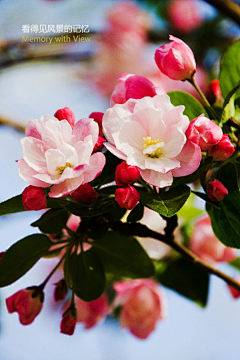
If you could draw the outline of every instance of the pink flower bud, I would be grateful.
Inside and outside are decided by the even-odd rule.
[[[5,253],[5,251],[1,252],[0,253],[0,261]]]
[[[220,106],[223,104],[223,100],[221,91],[219,79],[215,79],[208,85],[207,92],[207,98],[210,103],[216,106]]]
[[[196,118],[191,121],[185,134],[186,134],[187,139],[200,146],[201,150],[205,151],[209,149],[213,146],[217,144],[221,140],[223,136],[222,129],[211,120],[207,118],[202,114]]]
[[[63,315],[62,320],[60,326],[60,332],[63,334],[69,335],[73,335],[75,329],[76,323],[76,316],[71,309],[68,309]]]
[[[88,184],[83,184],[85,185],[80,185],[72,194],[72,196],[74,200],[79,202],[88,203],[92,202],[95,197],[97,196],[97,192],[95,191],[93,187],[92,187]]]
[[[209,216],[200,219],[195,222],[194,229],[192,236],[190,240],[190,249],[201,259],[207,262],[213,266],[216,262],[228,262],[236,258],[238,255],[237,249],[227,247],[220,242],[214,234],[211,226],[211,222]]]
[[[32,323],[36,317],[41,311],[44,298],[44,294],[40,288],[36,286],[34,286],[19,291],[14,294],[6,299],[6,303],[7,309],[9,313],[17,312],[19,315],[19,319],[22,325],[28,325]]]
[[[213,159],[217,161],[223,161],[225,160],[232,155],[235,151],[235,149],[229,138],[230,137],[226,134],[225,133],[222,137],[222,139],[214,146],[209,149],[208,154],[209,156],[213,156]]]
[[[106,142],[106,139],[102,138],[104,137],[98,136],[97,142],[96,143],[93,149],[93,153],[97,152],[102,150],[104,142]]]
[[[47,206],[46,194],[43,188],[30,185],[31,186],[26,187],[23,192],[22,195],[22,202],[25,209],[26,210],[38,210],[45,209]]]
[[[214,180],[214,181],[209,182],[207,188],[207,195],[211,201],[216,202],[223,200],[223,199],[227,194],[228,196],[228,191],[224,185],[218,180]]]
[[[173,41],[168,44],[162,46],[157,49],[155,53],[155,60],[157,65],[162,73],[163,73],[173,80],[186,80],[192,77],[196,70],[196,64],[193,52],[186,43],[179,39],[171,35],[170,34],[169,39]]]
[[[99,134],[100,136],[104,136],[102,129],[102,120],[104,113],[100,112],[93,112],[89,115],[89,119],[90,118],[94,119],[95,123],[96,121],[99,127]]]
[[[171,23],[172,26],[182,32],[186,33],[196,29],[197,28],[202,24],[203,20],[203,16],[202,16],[200,11],[199,10],[199,2],[196,0],[173,0],[172,2],[171,0],[168,10],[169,16]]]
[[[240,296],[240,291],[229,285],[227,285],[230,292],[234,299],[238,299]],[[240,285],[240,279],[239,277],[235,279],[239,282]]]
[[[122,326],[130,329],[131,333],[139,338],[144,339],[155,329],[156,323],[159,320],[164,318],[166,313],[165,309],[166,307],[164,298],[157,283],[149,279],[139,279],[135,280],[129,280],[115,283],[114,288],[117,294],[113,304],[116,306],[122,306],[122,310],[120,316],[120,322]]]
[[[60,280],[59,282],[55,284],[56,286],[54,290],[54,300],[57,301],[63,300],[67,294],[68,290],[66,283],[64,279]]]
[[[54,117],[56,117],[59,121],[63,120],[67,120],[73,129],[75,122],[75,116],[71,109],[67,107],[60,109],[55,112]]]
[[[154,97],[155,95],[160,94],[167,93],[162,89],[154,85],[151,81],[144,77],[132,74],[123,73],[118,78],[118,82],[111,96],[110,104],[113,106],[116,104],[123,104],[131,98],[134,99],[140,99],[146,96]]]
[[[140,195],[138,191],[133,187],[129,185],[127,186],[129,187],[120,188],[115,191],[115,199],[119,205],[120,207],[125,208],[129,210],[133,209],[137,204],[140,198]]]
[[[108,314],[110,313],[110,308],[106,299],[105,295],[102,295],[99,299],[90,302],[86,302],[77,297],[75,297],[75,304],[77,311],[77,322],[79,322],[84,323],[85,329],[89,329],[96,325],[96,324]]]
[[[141,178],[140,172],[138,168],[139,167],[128,165],[125,160],[124,162],[123,162],[117,166],[115,174],[115,180],[117,185],[120,186],[125,186],[129,184],[132,184],[137,181]]]

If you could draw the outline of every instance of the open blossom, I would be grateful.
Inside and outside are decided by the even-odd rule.
[[[155,329],[156,323],[159,320],[164,318],[166,310],[165,300],[158,284],[150,279],[139,279],[135,280],[129,280],[115,283],[114,288],[117,294],[114,303],[115,306],[122,306],[122,310],[120,316],[120,322],[122,326],[130,329],[131,333],[139,338],[144,339]]]
[[[93,180],[102,170],[105,164],[105,156],[98,152],[92,155],[93,149],[98,137],[98,124],[92,119],[82,119],[77,122],[73,129],[67,120],[60,120],[50,115],[44,115],[38,120],[30,120],[26,127],[26,136],[21,141],[23,148],[23,158],[18,161],[19,173],[21,177],[31,185],[44,188],[53,185],[49,194],[50,197],[60,197],[69,194],[79,186]]]
[[[196,64],[193,52],[187,44],[181,40],[171,35],[170,34],[169,38],[172,42],[161,46],[156,50],[155,55],[155,60],[157,65],[161,71],[163,73],[173,80],[183,80],[190,79],[196,70]]]
[[[190,242],[190,248],[198,257],[207,262],[214,265],[217,262],[229,262],[237,257],[237,249],[227,247],[220,242],[214,234],[211,226],[211,222],[209,216],[205,216],[207,217],[202,218],[195,223],[194,230]]]
[[[30,287],[19,291],[14,294],[6,299],[6,305],[9,313],[17,312],[19,315],[19,319],[22,325],[28,325],[32,323],[37,315],[39,314],[42,308],[44,297],[44,293],[40,290],[39,290],[37,286],[33,286],[35,287]]]
[[[168,95],[164,94],[153,96],[153,98],[145,97],[141,99],[130,99],[124,104],[116,104],[105,112],[103,119],[103,127],[106,138],[110,144],[105,144],[108,150],[121,159],[126,161],[128,165],[137,166],[143,179],[150,184],[161,188],[172,185],[173,177],[184,176],[190,174],[198,168],[201,160],[201,150],[198,144],[188,141],[185,133],[189,125],[189,120],[187,116],[183,115],[184,106],[173,106]]]
[[[118,104],[122,104],[131,98],[134,99],[139,99],[148,96],[152,97],[158,94],[167,93],[163,89],[158,86],[155,86],[151,81],[144,77],[133,74],[123,73],[118,78],[118,82],[111,96],[110,102],[111,106]]]

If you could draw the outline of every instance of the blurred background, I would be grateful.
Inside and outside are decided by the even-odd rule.
[[[23,128],[30,119],[38,119],[44,114],[54,114],[57,109],[67,106],[75,113],[77,119],[88,117],[92,111],[105,111],[109,106],[109,99],[117,78],[121,73],[128,72],[145,76],[167,91],[181,89],[197,95],[191,87],[183,82],[174,81],[161,74],[154,62],[154,51],[162,44],[168,42],[169,33],[187,42],[194,52],[197,62],[197,81],[205,94],[209,82],[218,76],[220,55],[240,36],[240,26],[203,0],[148,0],[123,2],[114,0],[61,0],[57,1],[37,0],[0,0],[0,165],[1,182],[0,202],[21,193],[27,184],[19,177],[16,161],[22,157],[21,139],[24,135]],[[53,259],[43,259],[28,273],[16,283],[0,290],[0,360],[56,359],[107,360],[159,360],[209,360],[239,360],[240,343],[239,339],[240,301],[232,298],[225,283],[218,279],[211,278],[208,306],[204,309],[168,289],[164,289],[168,308],[168,315],[164,321],[159,322],[155,331],[145,340],[137,339],[112,319],[107,319],[90,330],[85,330],[81,323],[77,325],[74,336],[60,335],[61,306],[53,302],[53,280],[47,285],[44,308],[31,326],[19,325],[17,314],[8,315],[4,299],[24,287],[40,284],[57,262]],[[6,250],[13,242],[36,231],[29,224],[38,218],[39,214],[35,212],[0,217],[0,251]],[[233,276],[237,275],[234,269],[220,264],[221,269]],[[31,42],[30,37],[45,37],[45,41]]]

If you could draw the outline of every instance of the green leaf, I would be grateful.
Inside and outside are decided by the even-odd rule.
[[[94,202],[90,204],[76,203],[72,203],[67,206],[67,210],[71,212],[73,214],[79,216],[91,217],[100,215],[105,213],[109,211],[115,207],[115,199],[109,199],[108,201],[100,202]]]
[[[101,296],[104,290],[105,286],[105,275],[103,267],[101,261],[97,255],[91,249],[85,252],[82,252],[78,255],[75,253],[71,255],[70,260],[70,274],[72,282],[72,288],[75,294],[80,298],[85,301],[89,302],[95,300]]]
[[[31,224],[31,226],[36,227],[38,227],[43,233],[56,234],[62,231],[62,230],[66,225],[66,223],[68,219],[68,213],[66,209],[65,208],[61,208],[59,209],[51,209],[46,212],[42,215],[40,219]]]
[[[240,40],[238,40],[225,52],[222,58],[220,66],[220,75],[219,77],[220,81],[220,85],[223,97],[226,98],[232,89],[236,87],[240,80]],[[238,89],[237,93],[239,97],[240,95],[240,91]]]
[[[106,272],[108,272],[118,276],[134,278],[144,278],[152,276],[154,273],[154,267],[152,262],[148,255],[137,240],[133,237],[121,236],[118,232],[112,231],[108,231],[102,238],[95,240],[92,244],[94,252],[99,256]]]
[[[199,305],[203,307],[207,305],[209,282],[209,276],[207,273],[193,265],[189,261],[179,256],[176,260],[157,265],[157,280],[163,285],[173,290],[187,298],[195,302]]]
[[[130,213],[127,218],[127,222],[136,222],[141,220],[143,216],[144,212],[144,207],[140,202],[139,205],[138,203]]]
[[[229,265],[235,268],[240,271],[240,258],[237,258],[228,263]]]
[[[228,194],[223,200],[219,202],[220,209],[217,208],[208,204],[207,203],[206,209],[211,219],[212,227],[215,234],[221,242],[227,246],[235,248],[240,248],[240,196],[239,191],[236,171],[235,167],[232,163],[228,163],[223,167],[217,177],[228,190]]]
[[[47,235],[39,234],[34,234],[26,237],[20,240],[9,248],[3,256],[0,262],[0,287],[8,286],[20,278],[33,267],[38,260],[45,255],[48,250],[53,244]]]
[[[184,115],[188,116],[188,117],[190,121],[202,114],[203,114],[208,117],[208,114],[205,109],[197,99],[191,95],[183,91],[171,91],[167,93],[169,96],[171,100],[171,102],[174,106],[183,105],[185,106],[185,109],[183,113]]]
[[[236,93],[240,87],[240,81],[235,88],[230,91],[226,98],[223,106],[223,110],[220,122],[220,124],[222,124],[229,120],[229,118],[230,118],[235,115],[235,105],[234,101],[235,99]]]
[[[165,193],[157,194],[151,194],[141,193],[140,201],[142,204],[164,216],[170,217],[177,213],[181,208],[184,204],[188,198],[190,194],[190,189],[187,185],[182,185],[169,190]]]
[[[25,209],[22,202],[22,194],[21,194],[2,202],[1,204],[0,202],[0,216],[1,216],[14,213],[21,212],[25,211]]]

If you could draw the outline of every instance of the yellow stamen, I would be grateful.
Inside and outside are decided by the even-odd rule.
[[[74,165],[68,162],[66,162],[65,166],[57,166],[55,172],[56,172],[60,175],[62,175],[62,174],[67,167],[73,168],[74,166]]]
[[[159,158],[162,154],[162,146],[159,146],[158,148],[154,150],[150,153],[144,152],[145,155],[151,158]],[[145,137],[147,138],[143,138],[145,142],[144,147],[144,149],[152,145],[157,145],[155,144],[161,143],[161,140],[157,139],[158,140],[152,140],[151,137]]]

